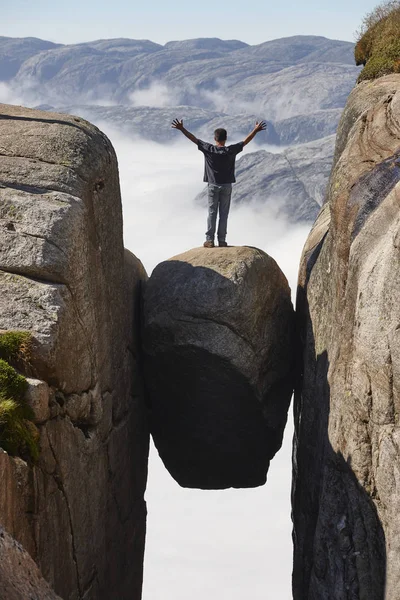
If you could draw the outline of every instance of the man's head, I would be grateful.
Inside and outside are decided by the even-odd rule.
[[[227,132],[226,130],[222,128],[219,128],[214,131],[214,138],[217,143],[221,145],[224,145],[227,139]]]

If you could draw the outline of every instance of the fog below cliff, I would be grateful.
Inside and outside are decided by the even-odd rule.
[[[251,490],[199,491],[180,488],[167,472],[153,446],[150,457],[148,489],[146,495],[149,510],[145,563],[143,600],[154,600],[162,595],[163,600],[203,600],[218,600],[222,597],[232,600],[289,598],[291,594],[292,553],[290,507],[292,418],[286,430],[284,446],[272,462],[266,486]],[[142,260],[149,274],[158,262],[203,243],[207,208],[195,204],[192,199],[202,190],[203,158],[194,145],[177,135],[176,144],[163,145],[141,139],[130,139],[102,125],[116,148],[119,162],[123,204],[125,245]],[[235,207],[233,195],[233,206],[229,219],[228,242],[233,245],[250,245],[262,248],[275,258],[288,278],[291,288],[295,292],[299,258],[309,227],[289,224],[260,202]],[[248,151],[257,149],[254,144]]]

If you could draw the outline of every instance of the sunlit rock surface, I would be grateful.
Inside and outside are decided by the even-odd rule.
[[[400,302],[400,75],[391,75],[356,87],[350,96],[339,126],[334,167],[329,185],[329,201],[320,213],[304,249],[299,277],[298,306],[304,361],[302,382],[296,394],[293,499],[295,555],[293,584],[295,600],[362,600],[398,600],[400,585],[400,500],[399,483],[400,459]]]
[[[141,592],[146,510],[143,496],[146,481],[148,441],[140,373],[138,367],[138,313],[141,282],[147,278],[141,263],[123,248],[121,204],[116,156],[108,139],[93,125],[74,117],[0,105],[0,330],[21,329],[31,332],[34,340],[29,398],[40,433],[41,454],[38,464],[34,467],[0,452],[0,522],[13,537],[21,543],[38,564],[43,575],[61,597],[71,600],[140,599]]]
[[[146,383],[149,395],[152,434],[161,457],[171,474],[182,486],[208,489],[252,487],[264,484],[270,461],[281,445],[293,383],[293,310],[287,281],[275,261],[261,250],[249,247],[211,248],[197,248],[158,264],[146,286],[144,309],[144,340]]]

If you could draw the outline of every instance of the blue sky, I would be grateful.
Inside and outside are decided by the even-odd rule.
[[[360,25],[363,15],[376,5],[377,1],[345,0],[328,1],[305,0],[301,3],[290,0],[279,1],[257,0],[204,0],[194,3],[183,0],[150,0],[139,4],[137,0],[70,0],[66,3],[43,0],[15,0],[7,3],[7,9],[3,11],[0,27],[0,35],[16,37],[33,36],[65,43],[72,43],[102,38],[126,37],[140,39],[149,39],[161,43],[171,40],[201,37],[219,37],[223,39],[238,39],[253,44],[276,38],[300,34],[321,35],[332,38],[353,41],[355,32]]]

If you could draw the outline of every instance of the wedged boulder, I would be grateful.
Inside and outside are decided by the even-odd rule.
[[[71,600],[140,599],[146,516],[144,497],[147,473],[148,438],[139,357],[139,309],[142,283],[147,277],[140,261],[123,248],[122,215],[117,159],[111,144],[104,134],[91,124],[79,118],[0,104],[0,330],[27,330],[33,337],[28,402],[32,406],[40,434],[40,457],[37,465],[29,465],[17,458],[0,453],[0,522],[13,537],[23,544],[39,566],[43,575],[61,597]]]
[[[287,280],[274,260],[262,251],[252,247],[231,247],[210,249],[197,248],[163,262],[156,267],[146,286],[144,305],[144,343],[146,384],[149,395],[152,435],[161,457],[172,476],[184,487],[211,489],[250,487],[264,485],[270,461],[281,445],[293,385],[294,315]]]
[[[0,526],[0,598],[4,600],[62,600],[53,591],[44,579],[35,563],[23,547],[17,542]]]
[[[293,591],[295,600],[317,598],[321,600],[398,600],[400,585],[400,500],[399,483],[400,459],[400,164],[400,75],[391,75],[369,83],[358,84],[350,96],[339,126],[335,162],[330,181],[328,203],[324,206],[306,243],[301,262],[297,304],[303,348],[303,378],[295,397],[295,423],[293,483],[294,559]]]

